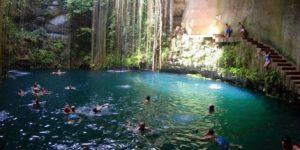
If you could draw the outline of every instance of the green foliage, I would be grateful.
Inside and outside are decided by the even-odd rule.
[[[46,67],[57,67],[61,68],[63,65],[63,64],[67,59],[67,53],[66,55],[64,51],[65,47],[64,44],[60,41],[56,41],[51,45],[49,45],[42,47],[46,49],[34,48],[32,48],[29,53],[29,61],[33,64],[35,68]]]
[[[104,68],[108,69],[109,68],[116,68],[122,66],[122,61],[119,57],[115,56],[112,54],[108,54],[106,57],[106,61],[104,65]]]
[[[32,49],[30,57],[30,61],[34,64],[35,64],[35,67],[50,65],[54,63],[55,55],[54,53],[46,50],[40,49]]]
[[[251,57],[251,50],[245,49],[246,48],[239,44],[235,45],[225,45],[223,54],[219,60],[219,65],[221,69],[222,67],[222,72],[226,74],[233,74],[240,77],[244,77],[248,79],[253,81],[257,81],[263,79],[262,75],[258,72],[258,67],[260,66],[251,66],[250,61],[251,63],[251,59],[256,59]]]
[[[92,10],[93,4],[94,1],[92,0],[64,0],[63,3],[64,3],[64,7],[67,8],[68,12],[71,14],[81,14]]]
[[[162,57],[161,55],[162,59],[163,60],[167,60],[169,55],[170,50],[169,47],[164,47],[162,50]]]
[[[97,69],[97,65],[92,63],[93,64],[90,64],[89,68],[92,70],[96,70]]]
[[[84,64],[88,64],[91,60],[91,56],[89,55],[85,55],[82,59],[82,60]]]
[[[92,32],[92,29],[88,27],[81,27],[79,30],[80,33],[83,34],[89,34],[89,36]]]
[[[132,54],[134,55],[129,56],[125,59],[124,64],[125,66],[130,68],[135,67],[139,67],[139,62],[140,64],[139,59],[140,56],[136,54]]]
[[[280,94],[283,93],[281,87],[283,87],[283,82],[279,74],[275,71],[269,71],[266,75],[264,79],[266,80],[264,80],[265,84],[265,87],[264,92],[268,95],[274,96],[276,97],[280,97]]]
[[[27,31],[22,28],[20,28],[16,25],[11,17],[5,16],[3,22],[4,22],[5,30],[6,28],[6,33],[8,33],[8,37],[10,40],[11,41],[19,42],[25,39],[34,43],[38,43],[37,42],[40,37],[40,34],[37,32],[31,32]]]

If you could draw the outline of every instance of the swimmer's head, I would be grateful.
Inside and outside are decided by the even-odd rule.
[[[144,122],[140,122],[139,125],[139,129],[140,131],[144,131],[145,129],[145,123]]]
[[[98,112],[97,108],[94,108],[93,111],[95,114],[98,113]]]
[[[75,106],[71,106],[71,109],[74,113],[75,111]]]
[[[148,96],[147,95],[146,100],[150,101],[150,96]]]
[[[215,110],[215,106],[214,105],[210,105],[209,108],[209,113],[213,113]]]
[[[215,133],[213,129],[209,129],[208,133],[206,134],[209,135],[214,135]]]

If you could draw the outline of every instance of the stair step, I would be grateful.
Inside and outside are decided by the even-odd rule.
[[[296,70],[296,67],[282,67],[281,70]]]
[[[271,58],[276,59],[282,58],[282,56],[276,55],[270,55]]]
[[[275,52],[271,52],[271,55],[279,55],[279,54]]]
[[[258,47],[258,49],[260,49],[262,51],[269,51],[271,49],[267,48],[262,48]]]
[[[286,60],[282,59],[272,59],[272,62],[288,62]]]
[[[247,38],[246,41],[250,42],[255,41],[255,40],[251,38]]]
[[[265,49],[269,49],[270,48],[264,45],[258,44],[257,43],[257,48]]]
[[[290,80],[292,81],[293,80],[300,80],[300,76],[290,76]]]
[[[288,71],[290,72],[285,72],[286,75],[300,75],[300,72],[298,71]]]
[[[288,63],[277,63],[277,66],[292,66],[292,64]]]
[[[247,42],[257,42],[253,39],[247,39]]]
[[[275,50],[271,49],[267,49],[272,53],[276,53]]]
[[[300,80],[293,80],[293,82],[292,80],[293,84],[298,85],[300,85]]]

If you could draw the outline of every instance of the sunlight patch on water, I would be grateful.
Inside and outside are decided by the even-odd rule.
[[[127,84],[125,85],[121,85],[117,86],[118,88],[127,89],[131,88],[131,86]]]
[[[131,71],[132,70],[109,70],[106,72],[113,73],[123,73]]]
[[[0,121],[4,121],[8,119],[8,118],[12,118],[12,116],[10,116],[8,112],[4,111],[1,111],[0,114]],[[16,119],[15,118],[15,120],[16,120]]]
[[[222,88],[220,85],[216,84],[211,84],[210,83],[209,88],[214,90],[218,90]]]
[[[197,118],[195,116],[187,114],[178,114],[173,117],[174,122],[181,124],[187,124],[192,122],[196,120]]]

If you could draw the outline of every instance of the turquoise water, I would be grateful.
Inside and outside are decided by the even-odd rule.
[[[93,149],[196,149],[220,149],[216,144],[208,141],[201,141],[196,138],[201,137],[211,128],[215,129],[216,135],[221,135],[233,143],[243,145],[245,150],[281,150],[280,140],[283,135],[289,135],[296,141],[300,141],[300,111],[299,107],[268,98],[244,89],[220,82],[197,79],[182,75],[163,73],[141,72],[125,72],[121,73],[107,72],[95,72],[78,70],[68,72],[62,76],[49,75],[51,71],[32,71],[30,75],[6,80],[0,87],[0,149],[79,149],[86,145]],[[35,81],[53,93],[41,98],[46,102],[41,109],[34,109],[28,105],[36,98],[30,93],[23,97],[17,95],[18,89],[29,90]],[[77,112],[83,121],[73,124],[68,124],[62,109],[66,103],[76,106]],[[135,124],[143,120],[153,131],[145,134],[136,134],[126,126],[128,121]],[[95,105],[109,103],[109,107],[95,116],[91,110]],[[210,104],[216,105],[216,112],[209,116],[207,109]],[[144,105],[142,101],[146,95],[151,95],[151,105]],[[68,91],[63,88],[70,83],[78,88],[74,91]]]

